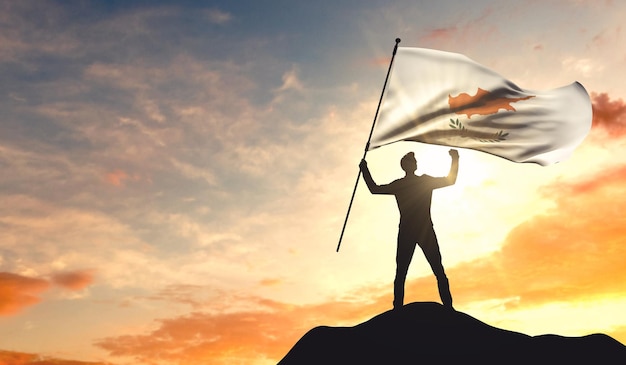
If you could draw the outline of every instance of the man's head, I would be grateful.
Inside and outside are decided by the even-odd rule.
[[[402,169],[407,173],[413,173],[416,171],[417,167],[417,162],[415,158],[414,152],[410,152],[403,156],[400,162]]]

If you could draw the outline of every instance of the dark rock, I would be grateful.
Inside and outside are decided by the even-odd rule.
[[[490,326],[466,314],[448,309],[437,303],[410,303],[397,311],[388,311],[354,327],[332,327],[322,326],[314,328],[305,334],[278,364],[281,365],[324,364],[419,364],[423,363],[444,364],[607,364],[626,364],[626,346],[603,333],[580,337],[567,337],[552,335],[531,336]]]

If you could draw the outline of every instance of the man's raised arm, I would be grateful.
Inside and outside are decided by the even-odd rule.
[[[367,162],[363,158],[359,165],[361,171],[364,179],[368,188],[372,194],[394,194],[386,188],[389,185],[384,185],[380,186],[375,183],[367,166]]]
[[[455,184],[457,178],[459,166],[459,155],[457,150],[456,149],[452,149],[448,151],[450,155],[452,159],[452,160],[449,172],[446,178],[450,186],[451,185]]]

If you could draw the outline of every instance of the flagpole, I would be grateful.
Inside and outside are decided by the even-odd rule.
[[[362,159],[365,159],[369,148],[371,139],[374,129],[377,118],[384,94],[386,87],[393,63],[397,50],[399,44],[401,40],[400,38],[395,38],[395,44],[385,80],[381,94],[376,111],[372,124]],[[361,170],[359,169],[356,179],[352,194],[345,218],[336,251],[337,252],[339,251],[351,209],[361,174]]]

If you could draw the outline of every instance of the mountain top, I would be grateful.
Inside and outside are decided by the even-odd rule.
[[[302,337],[279,363],[279,365],[326,364],[415,364],[427,362],[441,364],[468,363],[495,364],[527,363],[538,364],[626,363],[626,346],[606,334],[595,334],[579,337],[568,337],[552,335],[531,336],[490,326],[464,313],[448,309],[440,304],[432,302],[418,302],[405,305],[402,309],[387,311],[353,327],[337,327],[321,326],[313,328]]]

